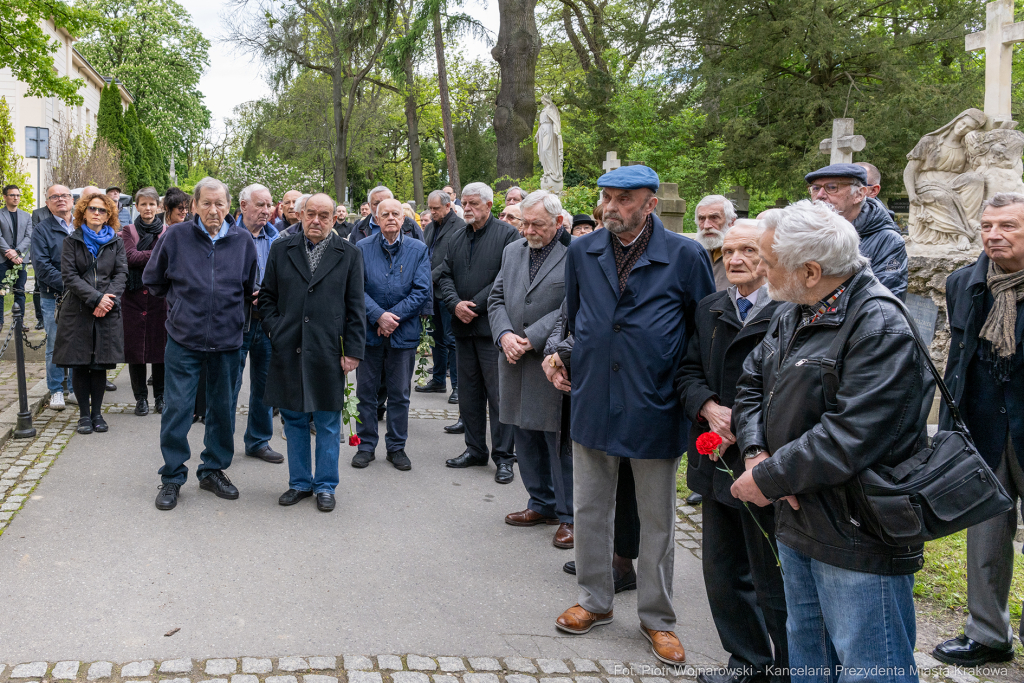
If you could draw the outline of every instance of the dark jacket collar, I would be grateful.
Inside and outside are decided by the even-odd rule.
[[[967,285],[972,290],[980,287],[983,292],[987,287],[987,277],[990,260],[986,253],[982,252],[976,262],[971,268],[971,273]]]
[[[474,230],[473,225],[467,222],[465,228],[466,234],[469,236],[473,236],[474,234],[483,235],[487,230],[496,220],[491,214],[481,228],[477,230]]]
[[[646,251],[637,262],[637,266],[651,262],[669,264],[668,247],[668,240],[664,226],[657,215],[651,214],[652,223],[650,227],[652,231]],[[586,253],[597,254],[607,253],[612,255],[612,238],[616,239],[609,230],[605,229],[591,233],[598,236],[591,239]]]

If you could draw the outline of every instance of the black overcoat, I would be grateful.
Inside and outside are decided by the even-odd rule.
[[[362,360],[365,346],[365,305],[362,255],[358,247],[337,236],[332,237],[315,272],[311,274],[305,252],[305,236],[301,233],[276,239],[272,245],[259,295],[259,307],[264,331],[268,334],[273,348],[264,401],[267,405],[298,412],[341,411],[344,403],[345,377],[340,364],[342,354]]]

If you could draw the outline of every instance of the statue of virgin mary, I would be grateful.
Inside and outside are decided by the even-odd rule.
[[[544,106],[540,113],[538,130],[535,136],[538,156],[543,169],[543,175],[541,179],[541,188],[548,191],[558,193],[563,189],[563,149],[561,131],[560,113],[554,104],[550,95],[545,93],[540,100]]]

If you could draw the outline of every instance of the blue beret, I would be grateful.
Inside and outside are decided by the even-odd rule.
[[[630,165],[620,167],[602,175],[597,182],[598,188],[609,188],[628,189],[649,188],[653,192],[657,192],[660,186],[660,181],[656,171],[644,165]]]
[[[807,174],[804,179],[808,184],[818,179],[828,177],[846,177],[858,179],[862,184],[867,184],[867,173],[865,169],[855,164],[839,163],[841,164],[832,164]]]

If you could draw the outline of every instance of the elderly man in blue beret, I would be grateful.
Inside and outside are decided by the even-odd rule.
[[[667,230],[654,212],[659,179],[653,169],[639,165],[622,167],[599,177],[605,228],[572,241],[566,257],[567,327],[576,339],[573,351],[571,435],[573,439],[576,567],[579,600],[556,620],[557,629],[580,635],[611,621],[614,590],[612,546],[617,478],[621,458],[630,458],[641,528],[637,603],[641,631],[658,659],[674,666],[685,662],[685,652],[674,632],[676,618],[672,600],[676,475],[689,427],[678,395],[673,389],[673,377],[685,353],[699,301],[715,291],[711,262],[705,249],[695,241]]]
[[[867,184],[867,169],[856,164],[839,163],[824,167],[805,176],[811,199],[823,201],[831,205],[844,218],[853,224],[860,238],[860,253],[869,259],[871,268],[876,278],[901,300],[905,300],[908,280],[908,259],[904,241],[900,231],[888,209],[876,198],[869,196],[871,189]]]

